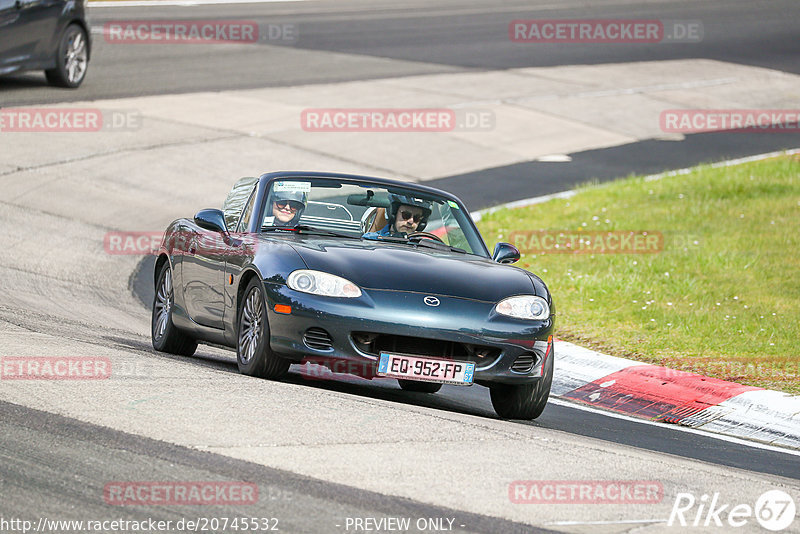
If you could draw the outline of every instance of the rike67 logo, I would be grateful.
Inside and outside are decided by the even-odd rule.
[[[793,523],[796,513],[796,506],[792,497],[784,491],[778,490],[771,490],[762,494],[756,501],[754,505],[725,503],[720,498],[720,493],[715,493],[711,496],[704,494],[699,499],[690,493],[678,493],[667,523],[668,526],[694,527],[713,527],[736,528],[745,526],[754,519],[765,529],[772,531],[780,531],[785,529]]]

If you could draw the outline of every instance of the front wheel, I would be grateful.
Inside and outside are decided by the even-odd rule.
[[[498,384],[490,386],[490,394],[492,405],[499,416],[504,419],[512,419],[533,420],[540,416],[544,409],[548,400],[552,382],[554,365],[554,353],[550,351],[543,376],[534,383],[518,385]]]
[[[430,394],[438,392],[443,387],[441,383],[417,381],[398,379],[399,386],[405,391],[417,392]]]
[[[168,260],[162,266],[159,273],[152,309],[151,328],[151,335],[153,347],[158,351],[187,356],[193,355],[197,348],[197,342],[176,328],[173,323],[172,319],[174,303],[174,293],[172,273]]]
[[[246,375],[270,379],[276,379],[286,374],[290,366],[290,362],[280,357],[272,351],[269,345],[269,331],[263,285],[258,278],[253,278],[248,285],[244,293],[244,297],[240,305],[239,316],[237,351],[237,361],[239,372]]]
[[[89,49],[86,33],[82,27],[76,24],[71,24],[66,29],[60,40],[55,56],[56,66],[45,71],[46,78],[51,85],[69,88],[78,88],[85,78],[89,60]]]

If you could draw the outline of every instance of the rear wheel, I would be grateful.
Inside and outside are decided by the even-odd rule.
[[[67,27],[62,36],[56,51],[56,67],[45,71],[47,80],[51,85],[69,88],[77,88],[83,82],[88,66],[89,49],[86,33],[82,27],[76,24],[72,24]]]
[[[518,385],[497,384],[490,386],[490,394],[493,407],[500,417],[506,419],[517,419],[530,420],[535,419],[541,415],[548,401],[553,376],[554,360],[554,354],[551,352],[545,365],[544,375],[534,383]]]
[[[401,388],[405,391],[425,393],[436,393],[441,389],[442,385],[441,383],[406,380],[398,379],[398,382]]]
[[[290,366],[290,362],[280,357],[269,348],[269,331],[263,285],[258,278],[253,278],[248,285],[244,293],[244,297],[240,305],[239,316],[237,351],[237,362],[240,373],[251,376],[270,379],[276,379],[286,374]]]
[[[176,328],[172,321],[174,301],[174,291],[171,267],[167,260],[160,269],[152,308],[151,329],[152,346],[158,351],[187,356],[191,356],[196,351],[197,342]]]

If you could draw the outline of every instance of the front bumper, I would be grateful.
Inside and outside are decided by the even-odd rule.
[[[475,362],[474,382],[480,384],[496,383],[519,384],[534,382],[541,377],[546,357],[552,357],[552,334],[554,327],[554,315],[544,321],[528,321],[505,317],[494,312],[494,303],[437,295],[439,306],[427,306],[422,299],[432,294],[362,289],[362,297],[352,299],[323,297],[297,292],[284,285],[265,284],[268,300],[268,317],[272,350],[291,360],[334,361],[356,362],[356,368],[374,370],[381,350]],[[275,312],[276,305],[291,306],[291,314]],[[368,338],[374,338],[373,343],[363,343]]]

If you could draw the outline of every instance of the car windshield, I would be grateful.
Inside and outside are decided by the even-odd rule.
[[[448,250],[487,257],[488,253],[468,214],[459,204],[447,198],[415,189],[360,182],[351,182],[341,178],[303,178],[279,179],[271,183],[263,213],[262,233],[290,228],[306,232],[318,232],[334,236],[368,239]],[[414,220],[416,229],[403,232],[387,223],[393,206],[404,221]]]

